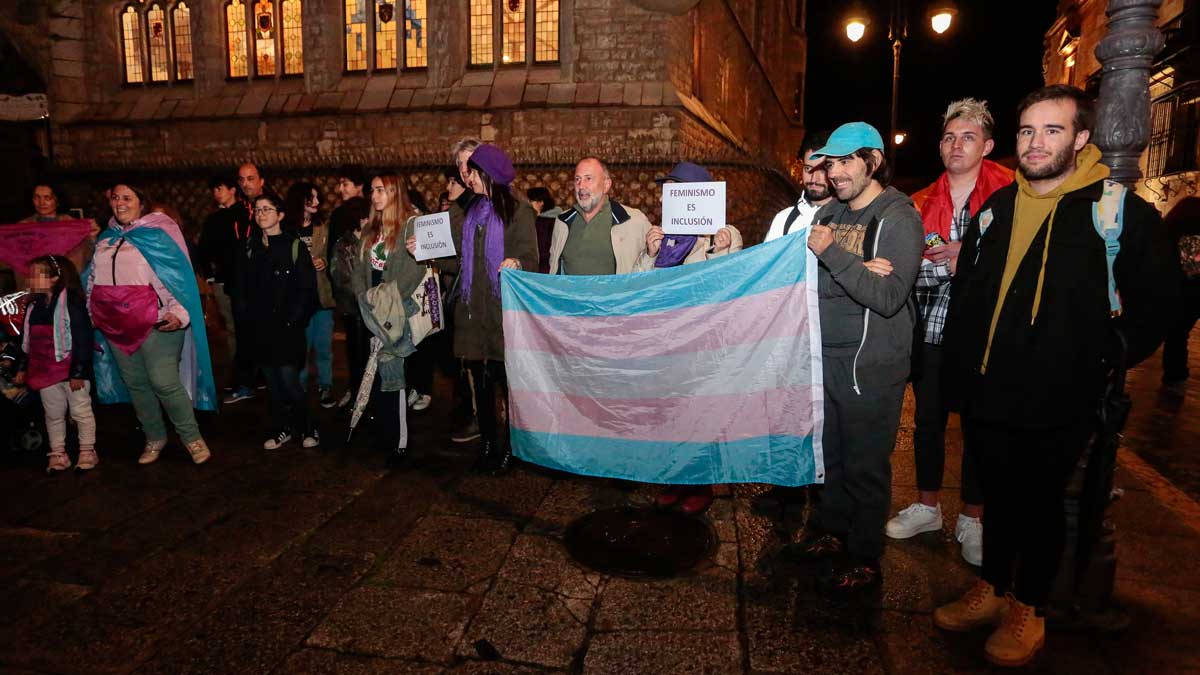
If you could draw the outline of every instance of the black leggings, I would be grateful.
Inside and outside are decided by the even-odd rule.
[[[496,449],[506,449],[509,442],[508,391],[505,364],[501,361],[469,361],[465,361],[474,381],[474,392],[479,428],[483,441],[492,443]]]

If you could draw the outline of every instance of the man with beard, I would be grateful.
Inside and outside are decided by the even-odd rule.
[[[949,415],[940,390],[943,328],[950,297],[950,283],[955,270],[962,237],[971,218],[994,191],[1012,182],[1012,171],[985,158],[993,149],[992,131],[995,122],[985,102],[969,98],[951,102],[945,114],[939,150],[946,171],[933,184],[913,195],[914,205],[920,211],[925,228],[925,254],[916,284],[916,297],[921,320],[919,345],[912,380],[916,403],[914,443],[918,493],[918,500],[887,522],[886,534],[893,539],[906,539],[923,532],[941,531],[943,520],[939,499],[945,464],[945,430]],[[964,447],[961,491],[963,506],[954,530],[963,558],[973,566],[982,563],[982,498],[974,457]]]
[[[824,146],[830,134],[824,132],[815,132],[806,135],[799,154],[802,164],[804,190],[794,206],[782,210],[776,214],[764,239],[764,243],[781,237],[789,233],[805,231],[818,210],[832,199],[824,164],[824,158],[809,157],[812,152]]]
[[[890,510],[891,456],[898,428],[909,369],[916,314],[911,295],[923,251],[923,230],[919,214],[906,195],[889,186],[891,174],[879,132],[867,123],[858,122],[841,125],[812,157],[824,159],[829,182],[838,198],[820,208],[808,235],[808,246],[819,260],[818,293],[822,340],[824,488],[805,540],[785,548],[785,556],[805,561],[828,560],[834,564],[827,583],[834,592],[846,594],[877,589],[881,582],[879,562],[883,552],[883,527]]]
[[[575,206],[558,216],[551,238],[549,270],[551,274],[589,275],[630,273],[638,269],[653,269],[653,261],[646,249],[646,236],[652,225],[641,211],[609,199],[612,183],[608,170],[598,158],[588,157],[580,161],[576,167],[574,181]]]
[[[1132,365],[1152,353],[1161,342],[1179,271],[1162,230],[1157,212],[1134,194],[1109,180],[1099,149],[1089,143],[1094,103],[1084,91],[1063,84],[1035,90],[1019,104],[1017,142],[1019,165],[1015,183],[996,191],[969,224],[954,276],[944,347],[946,382],[962,417],[966,447],[977,457],[987,511],[982,578],[961,599],[935,610],[934,622],[945,630],[959,631],[1000,623],[984,645],[987,658],[998,665],[1015,666],[1029,662],[1044,643],[1044,612],[1063,551],[1065,522],[1063,498],[1071,474],[1097,427],[1097,409],[1110,371],[1121,366],[1120,331],[1128,342],[1124,365]],[[1119,233],[1113,276],[1102,233]]]

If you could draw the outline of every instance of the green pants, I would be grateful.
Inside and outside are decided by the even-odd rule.
[[[132,355],[128,356],[118,349],[111,349],[122,378],[130,394],[136,414],[144,430],[147,441],[163,441],[168,438],[161,407],[165,409],[180,438],[186,444],[202,438],[194,414],[192,402],[180,379],[179,364],[186,330],[167,332],[152,330],[148,338]]]

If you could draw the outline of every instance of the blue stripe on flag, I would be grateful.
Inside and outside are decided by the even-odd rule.
[[[514,454],[525,461],[570,473],[654,483],[703,485],[752,482],[788,486],[798,486],[823,482],[823,473],[816,476],[812,436],[765,436],[721,443],[703,442],[683,443],[617,439],[533,432],[514,427],[510,430]]]
[[[577,316],[607,316],[616,313],[627,315],[660,312],[733,300],[806,281],[807,237],[788,236],[741,251],[703,262],[650,272],[621,275],[559,276],[512,270],[502,271],[502,301],[504,309],[544,315]],[[762,274],[749,276],[744,273],[748,269],[762,269]]]

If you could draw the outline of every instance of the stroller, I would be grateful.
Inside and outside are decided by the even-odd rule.
[[[26,307],[31,297],[23,291],[0,297],[0,447],[5,447],[15,452],[35,452],[43,449],[47,438],[39,395],[17,380],[18,374],[24,370],[28,358],[22,348],[22,335]]]

